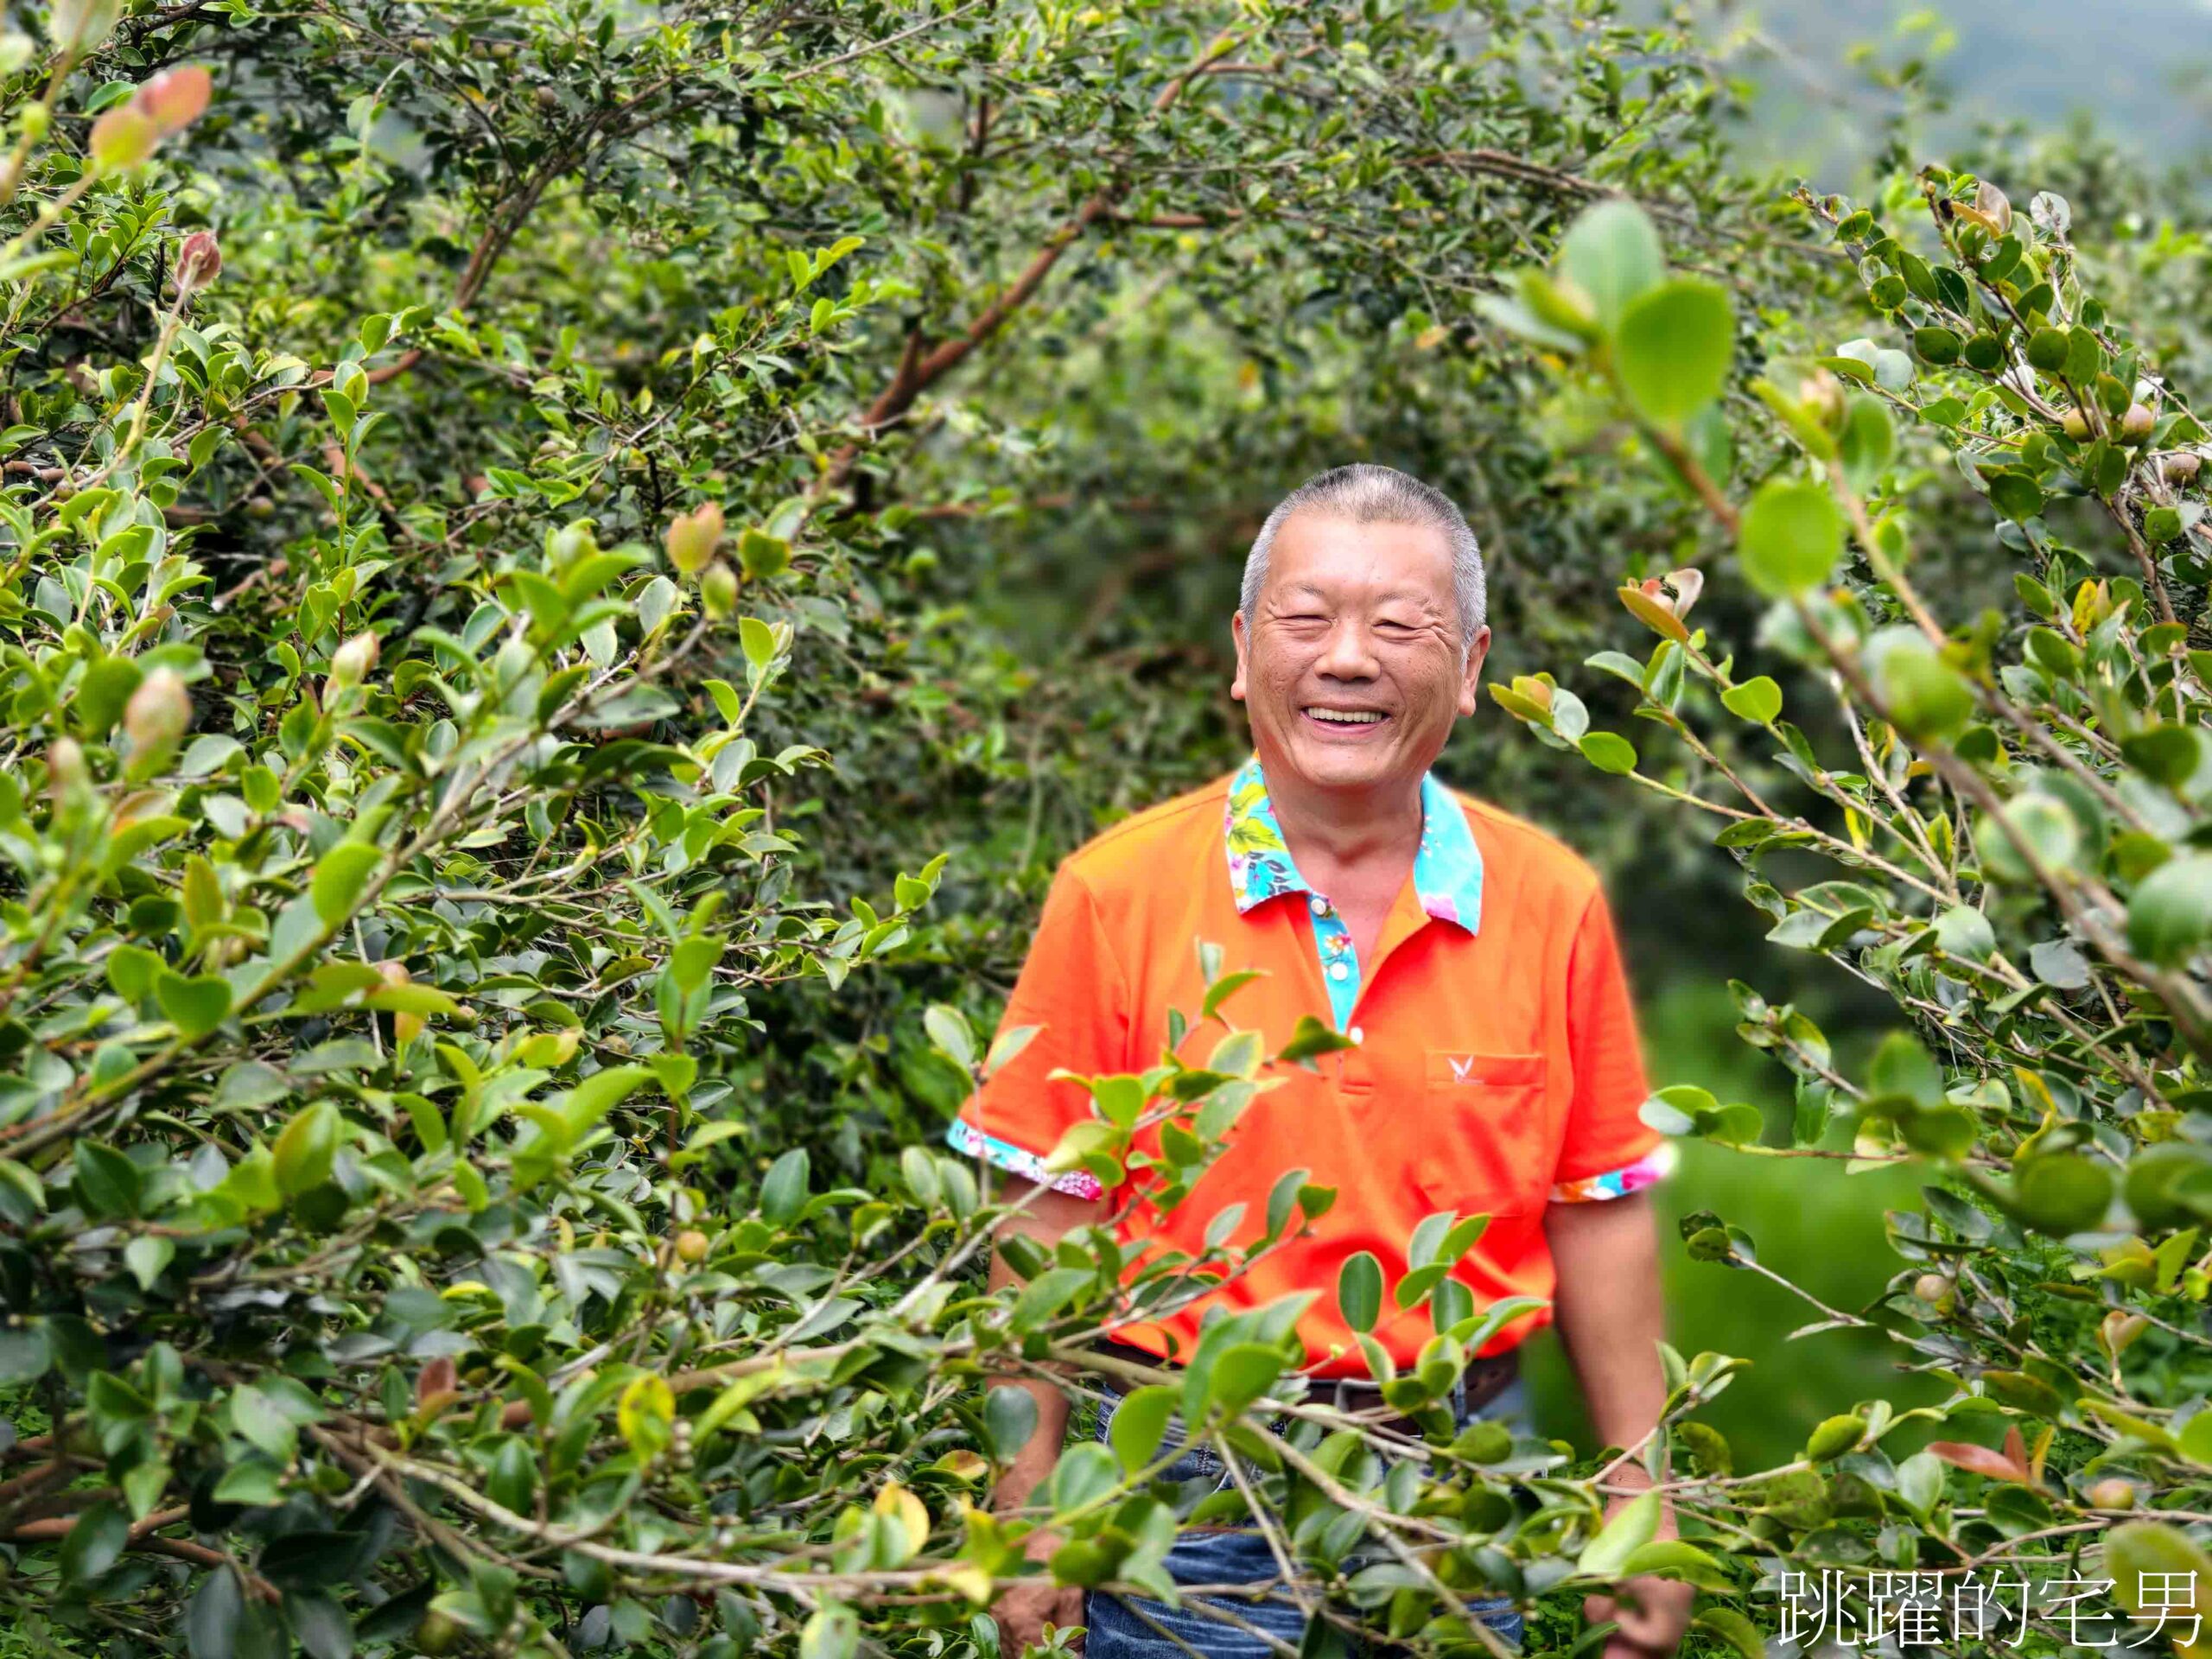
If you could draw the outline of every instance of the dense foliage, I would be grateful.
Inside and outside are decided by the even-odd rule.
[[[1778,944],[1821,954],[1887,995],[1909,1019],[1853,1077],[1804,1013],[1738,985],[1742,1036],[1783,1060],[1799,1084],[1793,1133],[1763,1145],[1761,1113],[1686,1084],[1661,1090],[1647,1119],[1756,1155],[1834,1156],[1854,1170],[1912,1160],[1929,1170],[1925,1209],[1890,1215],[1891,1243],[1909,1264],[1864,1308],[1825,1307],[1799,1333],[1878,1329],[1952,1393],[1933,1416],[2002,1428],[2003,1446],[1943,1440],[1899,1463],[1878,1445],[1908,1414],[1873,1399],[1815,1429],[1803,1469],[1741,1487],[1718,1520],[1783,1548],[1796,1568],[1924,1572],[1939,1609],[1948,1578],[2021,1582],[2008,1618],[2073,1645],[2109,1645],[2131,1612],[2186,1649],[2212,1573],[2200,1514],[2212,1418],[2202,1411],[2212,1161],[2206,950],[2212,939],[2212,863],[2203,852],[2207,767],[2203,465],[2209,434],[2083,272],[2065,199],[2044,192],[2019,212],[1996,184],[1930,166],[1871,207],[1804,199],[1853,260],[1880,330],[1769,371],[1749,385],[1793,452],[1737,478],[1694,422],[1727,384],[1735,336],[1726,295],[1698,277],[1669,276],[1651,222],[1631,207],[1595,209],[1492,315],[1571,363],[1578,383],[1618,408],[1675,480],[1704,502],[1749,586],[1772,601],[1757,632],[1764,665],[1794,674],[1821,741],[1785,715],[1784,687],[1689,619],[1706,582],[1699,563],[1620,588],[1621,601],[1660,641],[1644,658],[1603,652],[1587,664],[1632,687],[1634,714],[1659,728],[1644,754],[1548,672],[1492,688],[1496,701],[1550,742],[1713,820]],[[1959,480],[1980,499],[1979,541],[2011,578],[2010,601],[1946,621],[1956,597],[1918,571],[1924,520],[1951,527]],[[1712,1212],[1683,1223],[1693,1258],[1761,1273],[1753,1236]],[[1687,1424],[1675,1432],[1709,1477],[1727,1471],[1727,1444]]]
[[[920,527],[1009,513],[1052,434],[1032,362],[1070,361],[1170,280],[1267,385],[1318,354],[1340,385],[1371,354],[1407,386],[1451,364],[1449,421],[1510,405],[1531,371],[1478,327],[1465,296],[1589,197],[1626,187],[1737,237],[1697,130],[1717,92],[1700,61],[1585,11],[1494,8],[1448,33],[1416,8],[710,7],[67,3],[5,44],[0,658],[9,763],[0,776],[0,1387],[4,1624],[28,1641],[209,1653],[442,1649],[992,1647],[984,1605],[1020,1535],[970,1507],[1022,1427],[981,1407],[978,1375],[1069,1353],[1124,1294],[1185,1295],[1328,1198],[1299,1179],[1211,1258],[1123,1288],[1110,1243],[1077,1241],[1009,1300],[978,1294],[986,1211],[969,1169],[912,1146],[976,1057],[958,1011],[920,1012],[917,986],[987,1009],[1037,873],[1094,810],[1218,754],[1224,728],[1173,683],[1142,772],[1098,699],[1141,683],[1104,652],[1033,714],[1027,677],[964,613]],[[1517,1566],[1487,1540],[1512,1510],[1502,1475],[1560,1471],[1558,1448],[1474,1443],[1421,1515],[1405,1452],[1312,1423],[1273,1452],[1263,1506],[1298,1509],[1298,1548],[1341,1560],[1365,1516],[1406,1549],[1474,1526],[1449,1560],[1394,1556],[1351,1592],[1409,1632]],[[1141,1491],[1154,1395],[1111,1459],[1074,1457],[1050,1495],[1071,1577],[1154,1585],[1176,1509]],[[1211,1070],[1103,1088],[1110,1123],[1139,1109],[1185,1185],[1262,1077],[1262,1033],[1230,1033]],[[1599,1495],[1561,1478],[1522,1545],[1533,1584],[1606,1582],[1650,1534],[1648,1510],[1601,1535]],[[1224,1434],[1277,1382],[1280,1308],[1193,1371],[1186,1415]],[[1320,392],[1302,438],[1245,411],[1272,472],[1343,444]],[[1445,1298],[1435,1360],[1400,1392],[1430,1395],[1491,1317]],[[1198,451],[1198,419],[1155,445],[1162,491]],[[1465,1248],[1447,1220],[1423,1253]]]
[[[1498,1590],[1538,1603],[1563,1647],[1580,1591],[1645,1571],[1706,1585],[1700,1641],[1759,1654],[1779,1567],[1983,1567],[2045,1555],[2196,1567],[2203,1173],[2202,559],[2195,417],[2094,290],[2055,198],[2023,212],[1947,173],[1899,183],[1873,212],[1731,186],[1710,137],[1727,86],[1681,35],[1622,25],[1607,5],[837,6],[65,3],[0,47],[0,1625],[31,1643],[219,1654],[406,1649],[989,1653],[988,1602],[1035,1521],[1065,1532],[1059,1576],[1149,1589],[1190,1497],[1148,1489],[1171,1410],[1244,1453],[1242,1484],[1197,1518],[1251,1510],[1335,1594],[1317,1649],[1363,1618],[1431,1649],[1479,1644],[1456,1610]],[[1079,1236],[989,1297],[976,1172],[928,1146],[975,1068],[1043,872],[1101,817],[1220,766],[1236,743],[1205,656],[1248,530],[1294,474],[1358,453],[1407,464],[1469,501],[1498,578],[1503,704],[1547,741],[1484,754],[1486,779],[1628,776],[1663,803],[1716,816],[1779,940],[1837,961],[1913,1021],[1853,1077],[1802,1010],[1744,992],[1745,1032],[1804,1077],[1791,1154],[1933,1166],[1926,1211],[1892,1218],[1911,1268],[1878,1304],[1815,1322],[1881,1329],[1952,1394],[1921,1414],[1964,1438],[1906,1459],[1882,1448],[1916,1414],[1843,1402],[1788,1465],[1749,1471],[1698,1414],[1745,1361],[1675,1355],[1668,1424],[1643,1447],[1695,1543],[1670,1544],[1560,1446],[1483,1428],[1420,1459],[1300,1397],[1277,1306],[1224,1327],[1185,1375],[1155,1380],[1020,1517],[978,1507],[1028,1425],[983,1375],[1072,1363],[1115,1307],[1192,1294],[1329,1203],[1328,1172],[1288,1172],[1266,1213],[1224,1218],[1213,1255],[1124,1273],[1110,1240]],[[1238,1031],[1226,981],[1209,1066],[1097,1081],[1100,1116],[1065,1153],[1177,1198],[1256,1091],[1325,1037]],[[1427,1320],[1437,1341],[1394,1397],[1421,1408],[1498,1318],[1440,1286],[1480,1221],[1433,1217],[1405,1283],[1341,1287],[1367,1318]],[[1768,676],[1692,627],[1706,525],[1738,540]],[[1609,642],[1618,584],[1661,645],[1581,701],[1537,663]],[[2196,344],[2152,250],[2113,277],[2178,365]],[[1671,1129],[1757,1151],[1758,1116],[1679,1087],[1650,1109]],[[1791,359],[1855,270],[1880,321]],[[1716,1216],[1689,1230],[1693,1256],[1759,1273],[1751,1238]],[[1663,763],[1591,721],[1632,706],[1680,749]],[[1700,621],[1751,628],[1744,586],[1715,577]],[[1941,620],[1973,579],[2015,612]]]

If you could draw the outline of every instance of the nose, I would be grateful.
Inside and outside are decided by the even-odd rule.
[[[1338,681],[1355,682],[1371,680],[1379,675],[1380,666],[1370,631],[1363,619],[1347,615],[1336,618],[1314,666],[1322,676]]]

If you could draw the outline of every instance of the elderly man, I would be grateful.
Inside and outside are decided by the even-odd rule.
[[[1456,506],[1434,488],[1387,467],[1357,464],[1315,476],[1275,507],[1251,546],[1232,633],[1255,753],[1236,774],[1109,829],[1061,866],[1004,1021],[1040,1032],[965,1105],[951,1144],[1048,1191],[1010,1225],[1046,1243],[1115,1211],[1091,1176],[1046,1174],[1040,1160],[1089,1109],[1082,1089],[1050,1075],[1137,1072],[1156,1060],[1172,1007],[1195,1012],[1204,990],[1195,944],[1220,944],[1224,971],[1260,970],[1236,995],[1237,1022],[1279,1040],[1312,1013],[1351,1043],[1255,1103],[1193,1201],[1157,1221],[1126,1217],[1125,1235],[1195,1254],[1208,1219],[1240,1199],[1256,1217],[1281,1173],[1301,1166],[1339,1195],[1313,1233],[1185,1311],[1113,1333],[1148,1363],[1188,1356],[1207,1305],[1249,1307],[1296,1291],[1320,1291],[1298,1327],[1309,1366],[1349,1406],[1378,1403],[1335,1291],[1344,1260],[1372,1250],[1395,1282],[1414,1224],[1439,1210],[1492,1218],[1455,1273],[1478,1306],[1512,1295],[1548,1300],[1504,1325],[1472,1361],[1455,1404],[1461,1418],[1511,1415],[1522,1404],[1515,1347],[1555,1316],[1602,1440],[1636,1446],[1655,1424],[1666,1392],[1655,1345],[1664,1333],[1649,1187],[1669,1149],[1637,1115],[1647,1092],[1610,916],[1597,880],[1580,858],[1528,823],[1444,787],[1430,772],[1458,716],[1472,715],[1489,634],[1478,543]],[[1007,1593],[996,1609],[1009,1655],[1052,1624],[1085,1624],[1090,1658],[1268,1653],[1253,1630],[1185,1607],[1030,1584]],[[1585,1605],[1587,1617],[1618,1619],[1606,1659],[1669,1654],[1686,1624],[1690,1586],[1648,1578]],[[1256,1529],[1185,1533],[1167,1563],[1181,1584],[1274,1583],[1281,1569]],[[1009,1382],[1037,1396],[1039,1429],[999,1486],[998,1503],[1017,1508],[1058,1458],[1067,1401],[1046,1384]],[[1235,1603],[1236,1619],[1297,1644],[1305,1614],[1281,1595]],[[1375,1333],[1401,1367],[1414,1361],[1428,1322],[1400,1319]],[[1520,1615],[1503,1599],[1472,1605],[1508,1642],[1521,1640]],[[1230,1478],[1201,1446],[1186,1451],[1172,1474]],[[1624,1487],[1645,1478],[1631,1461],[1614,1471]]]

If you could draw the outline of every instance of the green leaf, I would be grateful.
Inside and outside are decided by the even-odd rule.
[[[2008,518],[2023,523],[2041,514],[2044,503],[2044,492],[2031,477],[2013,470],[1990,474],[1986,479],[1991,503]]]
[[[1839,448],[1847,486],[1856,493],[1866,494],[1888,467],[1895,448],[1894,428],[1888,411],[1880,400],[1868,394],[1853,393],[1848,399]]]
[[[2175,1585],[2188,1585],[2188,1602],[2193,1609],[2212,1583],[2212,1554],[2184,1534],[2162,1522],[2129,1522],[2113,1529],[2105,1539],[2102,1576],[2112,1582],[2113,1599],[2133,1613],[2165,1620],[2176,1617],[2176,1599],[2166,1592]]]
[[[1381,1310],[1383,1283],[1381,1265],[1373,1253],[1363,1250],[1349,1257],[1339,1268],[1338,1300],[1346,1323],[1354,1332],[1365,1332],[1373,1329]]]
[[[776,636],[768,625],[753,617],[744,617],[740,620],[740,637],[742,652],[756,676],[766,670],[775,658],[777,647]]]
[[[344,1125],[337,1107],[327,1100],[315,1102],[296,1115],[279,1135],[272,1150],[275,1176],[279,1192],[291,1198],[329,1179]]]
[[[229,982],[216,976],[197,976],[188,979],[165,970],[157,976],[154,987],[156,1001],[185,1039],[194,1039],[215,1029],[228,1014],[233,1001]]]
[[[1732,307],[1726,289],[1703,278],[1676,278],[1638,297],[1624,308],[1612,338],[1613,369],[1624,398],[1637,416],[1654,426],[1673,431],[1719,396],[1726,382],[1734,346]]]
[[[80,1205],[95,1220],[137,1216],[143,1181],[137,1166],[126,1154],[101,1142],[87,1139],[76,1141],[72,1150],[74,1174],[73,1187]]]
[[[1978,909],[1965,905],[1948,907],[1936,918],[1933,929],[1938,944],[1948,955],[1970,960],[1986,960],[1997,949],[1994,931],[1986,915]]]
[[[1760,676],[1734,685],[1722,694],[1722,702],[1729,711],[1756,724],[1765,725],[1779,715],[1783,706],[1782,696],[1777,683],[1770,677]]]
[[[857,1617],[851,1609],[833,1604],[825,1605],[810,1615],[800,1631],[799,1659],[854,1659],[859,1650],[860,1629]]]
[[[1637,765],[1637,755],[1633,747],[1626,739],[1611,732],[1594,731],[1585,734],[1578,741],[1577,748],[1600,772],[1619,775],[1632,772]]]
[[[1558,257],[1560,274],[1588,297],[1599,321],[1607,329],[1616,327],[1626,306],[1666,280],[1667,266],[1659,236],[1649,215],[1635,202],[1616,199],[1599,203],[1581,213],[1560,242]]]
[[[1744,1659],[1766,1659],[1766,1641],[1755,1624],[1742,1613],[1729,1606],[1716,1605],[1701,1609],[1691,1621],[1692,1627],[1707,1630]]]
[[[2128,903],[2127,928],[2130,946],[2136,953],[2165,967],[2185,962],[2212,937],[2212,854],[2190,853],[2168,859],[2138,884]]]
[[[1133,1474],[1153,1460],[1163,1442],[1179,1389],[1164,1385],[1147,1385],[1125,1395],[1115,1410],[1109,1426],[1109,1441],[1125,1474]]]
[[[1856,1448],[1866,1433],[1868,1423],[1865,1417],[1854,1414],[1830,1416],[1816,1427],[1809,1436],[1802,1455],[1808,1461],[1817,1463],[1831,1460]]]
[[[382,849],[366,842],[342,842],[331,848],[316,863],[309,891],[315,912],[326,928],[334,928],[350,917],[383,857]]]
[[[612,1109],[653,1077],[650,1067],[636,1064],[602,1068],[563,1095],[558,1109],[570,1146],[577,1142],[602,1121]]]
[[[1026,1389],[1012,1384],[991,1387],[986,1394],[983,1415],[987,1435],[994,1459],[1002,1464],[1010,1463],[1029,1442],[1036,1430],[1039,1416],[1036,1401]],[[1172,1395],[1173,1390],[1160,1390]]]
[[[189,1659],[236,1659],[241,1650],[239,1642],[243,1604],[238,1575],[226,1567],[210,1571],[204,1576],[186,1611],[185,1633]]]
[[[143,1291],[149,1291],[175,1255],[175,1245],[169,1238],[153,1235],[142,1235],[132,1239],[124,1248],[125,1263]]]
[[[1747,579],[1760,592],[1774,598],[1811,593],[1827,582],[1840,551],[1844,526],[1841,512],[1828,491],[1815,484],[1777,478],[1763,485],[1742,514],[1738,533],[1738,555]]]
[[[1215,1357],[1209,1381],[1211,1402],[1226,1414],[1238,1414],[1271,1389],[1281,1371],[1282,1356],[1278,1350],[1255,1342],[1231,1345]]]
[[[810,1157],[804,1147],[794,1147],[780,1155],[771,1166],[761,1184],[759,1206],[765,1220],[779,1226],[796,1218],[804,1207],[810,1188]]]
[[[924,1014],[924,1028],[935,1047],[965,1071],[974,1069],[975,1046],[972,1028],[965,1017],[957,1008],[938,1003],[928,1007]]]
[[[62,1541],[57,1556],[64,1578],[71,1583],[86,1584],[104,1575],[120,1557],[130,1539],[130,1521],[126,1510],[112,1500],[102,1500],[83,1510]]]
[[[1646,1491],[1615,1511],[1595,1538],[1585,1547],[1576,1561],[1577,1574],[1610,1580],[1619,1575],[1630,1555],[1655,1538],[1661,1516],[1660,1498],[1656,1492]]]

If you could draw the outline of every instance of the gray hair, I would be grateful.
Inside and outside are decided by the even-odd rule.
[[[1452,553],[1453,582],[1464,660],[1485,620],[1486,577],[1477,539],[1457,505],[1440,491],[1401,471],[1372,463],[1354,463],[1328,469],[1306,480],[1274,506],[1255,538],[1243,567],[1239,609],[1249,628],[1267,575],[1271,547],[1281,524],[1300,511],[1355,523],[1382,523],[1429,526],[1442,533]]]

